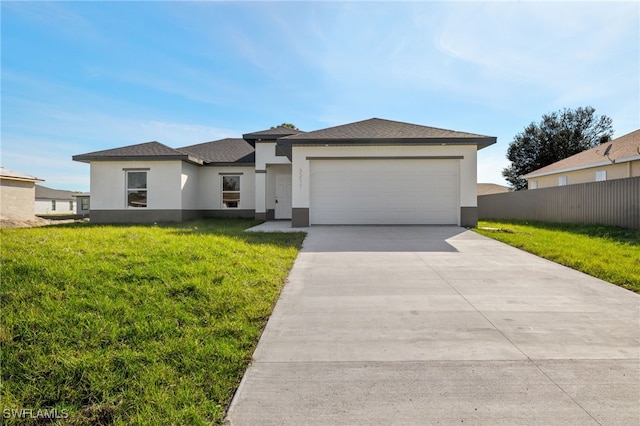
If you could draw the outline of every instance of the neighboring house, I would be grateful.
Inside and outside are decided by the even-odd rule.
[[[76,201],[76,214],[84,216],[88,216],[90,212],[90,193],[74,193],[73,197],[75,197]]]
[[[477,195],[479,196],[493,194],[509,192],[511,191],[511,188],[502,185],[491,183],[477,183]]]
[[[76,201],[74,192],[65,190],[59,190],[46,187],[39,185],[35,185],[35,215],[71,215],[76,214]]]
[[[528,189],[533,189],[624,178],[640,176],[640,129],[628,134],[554,163],[523,176],[528,181]]]
[[[226,139],[174,149],[157,142],[153,142],[73,156],[74,160],[91,164],[91,220],[98,223],[121,222],[180,221],[201,217],[254,217],[259,220],[290,219],[294,227],[324,224],[445,224],[471,226],[477,224],[477,202],[476,185],[477,151],[496,142],[497,138],[375,118],[307,133],[282,127],[242,135],[244,139]]]
[[[0,168],[0,217],[7,218],[25,220],[29,220],[34,218],[35,193],[35,182],[43,182],[43,180],[22,173],[9,170],[4,168]]]

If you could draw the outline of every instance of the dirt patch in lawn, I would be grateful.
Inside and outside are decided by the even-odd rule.
[[[73,219],[67,220],[53,220],[45,219],[38,217],[34,216],[34,218],[26,219],[11,217],[0,216],[0,229],[11,228],[28,228],[45,226],[55,224],[69,223],[73,223],[75,221]]]

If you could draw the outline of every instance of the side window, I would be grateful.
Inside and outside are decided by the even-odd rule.
[[[52,211],[56,211],[56,200],[51,200],[51,209]]]
[[[148,199],[147,196],[147,171],[126,171],[126,186],[127,208],[146,208]]]
[[[222,176],[222,208],[239,208],[240,204],[240,176],[233,175],[235,176]]]
[[[559,186],[563,186],[567,185],[567,177],[566,175],[564,176],[560,176],[558,179],[558,184]]]
[[[596,171],[596,176],[595,174],[596,182],[601,181],[606,181],[606,170],[602,170],[600,171]]]
[[[81,198],[81,209],[84,210],[89,210],[89,198]]]
[[[529,189],[537,189],[538,187],[538,182],[534,180],[533,181],[529,181]]]
[[[72,211],[73,211],[74,206],[73,205],[73,201],[69,201],[69,210]]]

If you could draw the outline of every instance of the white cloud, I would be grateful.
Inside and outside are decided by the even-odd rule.
[[[622,52],[637,55],[638,4],[622,3],[507,3],[466,3],[464,8],[455,3],[449,8],[448,16],[437,39],[437,47],[443,52],[457,59],[477,67],[477,72],[484,74],[484,78],[493,83],[488,88],[492,90],[514,83],[563,92],[568,86],[584,92],[582,99],[591,99],[609,92],[600,79],[594,79],[598,72],[605,72],[616,64],[608,62]],[[625,84],[631,76],[626,74],[626,82],[607,81],[606,84]]]

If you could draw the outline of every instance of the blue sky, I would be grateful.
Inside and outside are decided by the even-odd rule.
[[[288,121],[307,131],[375,117],[495,136],[499,143],[478,152],[478,181],[504,184],[500,171],[508,165],[505,155],[509,142],[530,123],[555,110],[591,105],[598,113],[612,117],[616,138],[640,128],[640,3],[632,2],[188,2],[2,2],[2,133],[1,166],[45,179],[44,185],[60,189],[89,191],[89,165],[71,161],[72,155],[156,140],[174,148],[260,130]]]

